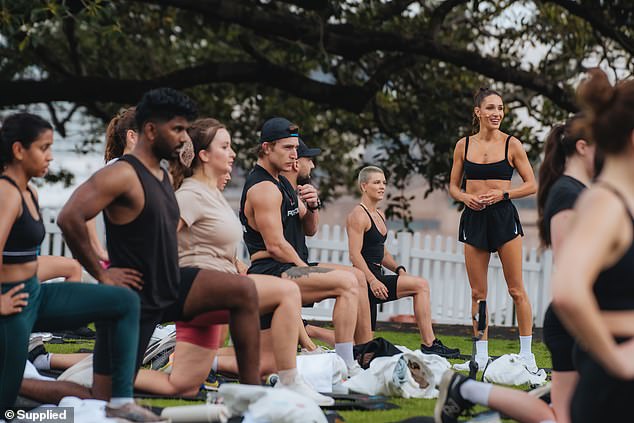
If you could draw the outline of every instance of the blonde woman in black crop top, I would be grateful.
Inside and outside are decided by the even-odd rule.
[[[405,267],[398,264],[385,246],[388,231],[383,213],[377,208],[385,193],[386,187],[386,178],[382,169],[374,166],[366,166],[359,173],[358,182],[362,195],[361,202],[348,214],[346,222],[350,259],[354,267],[362,271],[367,282],[367,294],[369,299],[372,330],[376,330],[377,305],[406,297],[412,297],[414,314],[421,338],[421,352],[428,354],[434,354],[449,358],[457,358],[460,353],[459,349],[449,348],[436,338],[432,326],[429,282],[423,278],[407,273]],[[384,268],[391,270],[396,275],[385,275]]]
[[[563,323],[576,339],[575,363],[580,376],[571,404],[571,421],[576,422],[631,421],[631,401],[634,396],[634,167],[634,80],[624,81],[613,88],[604,72],[594,69],[590,78],[580,85],[578,95],[580,102],[586,107],[585,129],[605,156],[604,167],[596,183],[581,195],[575,206],[576,213],[566,240],[558,253],[556,269],[551,282],[553,287],[553,307]]]
[[[536,185],[533,171],[520,141],[500,130],[500,125],[504,116],[504,105],[501,96],[493,90],[481,88],[474,97],[474,122],[479,123],[479,130],[476,134],[460,139],[455,147],[449,190],[452,197],[466,205],[460,221],[459,240],[465,243],[465,263],[472,294],[472,312],[474,316],[477,311],[477,302],[487,298],[487,271],[491,253],[497,251],[501,260],[508,289],[517,311],[520,339],[520,355],[529,367],[536,370],[534,357],[531,351],[532,331],[532,311],[522,278],[522,229],[517,211],[510,200],[524,197],[536,193]],[[488,354],[487,330],[483,338],[476,345],[476,360],[480,368],[486,365]],[[511,189],[511,179],[513,168],[517,170],[523,181],[521,185]],[[466,181],[463,187],[463,175]]]

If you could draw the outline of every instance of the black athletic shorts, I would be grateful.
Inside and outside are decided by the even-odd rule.
[[[618,379],[608,373],[590,356],[576,344],[574,350],[574,357],[575,365],[580,375],[579,380],[571,401],[571,420],[576,423],[617,422],[631,421],[632,410],[630,402],[634,399],[634,380],[628,380]],[[623,342],[628,339],[617,339],[616,342]]]
[[[397,289],[398,275],[385,275],[384,272],[383,267],[378,265],[370,264],[368,267],[375,277],[385,285],[388,291],[388,298],[384,300],[375,297],[371,290],[369,283],[368,286],[368,296],[370,301],[371,323],[373,331],[376,330],[377,310],[378,305],[398,299],[397,294]]]
[[[275,276],[279,277],[290,268],[295,267],[295,264],[291,263],[281,263],[271,258],[264,258],[252,262],[246,274],[261,274]],[[270,328],[273,316],[273,312],[260,315],[260,325],[262,331]],[[320,263],[310,262],[308,266],[316,266]],[[304,304],[303,307],[312,307],[314,303]]]
[[[276,276],[277,277],[281,277],[282,273],[295,266],[295,264],[291,263],[283,263],[279,262],[272,258],[266,258],[253,261],[246,274],[260,274]]]
[[[575,369],[573,362],[573,348],[575,344],[575,340],[567,331],[553,310],[551,303],[546,311],[543,326],[543,340],[551,354],[552,360],[552,369],[555,371],[574,371]]]
[[[502,245],[520,235],[524,235],[517,210],[510,200],[504,200],[478,211],[474,211],[466,206],[461,216],[459,228],[459,241],[466,243],[480,249],[492,252],[497,251]]]
[[[180,275],[179,296],[171,305],[161,310],[145,311],[141,309],[141,316],[139,332],[139,342],[138,346],[136,368],[139,369],[146,351],[148,344],[157,324],[182,320],[182,315],[185,302],[194,280],[201,269],[190,267],[180,268]]]

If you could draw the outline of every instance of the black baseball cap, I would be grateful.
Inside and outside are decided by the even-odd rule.
[[[275,118],[268,119],[262,126],[259,142],[261,143],[266,142],[270,142],[285,138],[294,137],[299,137],[299,131],[298,126],[286,119],[281,117],[273,117]]]
[[[321,153],[321,149],[319,148],[309,148],[300,137],[299,139],[299,143],[297,151],[298,158],[303,158],[301,157],[310,158],[315,157]]]

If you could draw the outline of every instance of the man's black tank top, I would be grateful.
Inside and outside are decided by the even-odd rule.
[[[130,164],[136,172],[144,192],[144,206],[140,214],[130,223],[119,225],[112,223],[104,212],[107,238],[107,247],[112,267],[136,269],[142,273],[143,287],[140,292],[142,313],[157,311],[171,305],[178,299],[180,278],[178,262],[177,226],[180,215],[177,201],[167,173],[163,168],[163,180],[159,181],[137,158],[131,155],[124,155],[119,160]]]
[[[631,244],[619,261],[599,274],[593,288],[600,310],[634,310],[634,238]],[[598,182],[599,185],[611,191],[622,201],[631,221],[633,234],[634,234],[634,217],[625,199],[622,194],[611,186],[603,182]]]
[[[387,237],[387,233],[384,235],[380,232],[366,207],[361,204],[360,205],[366,213],[367,213],[371,223],[371,227],[366,231],[364,232],[363,239],[363,244],[361,250],[361,254],[367,264],[370,268],[378,266],[380,267],[384,257],[384,247]],[[380,214],[377,213],[381,219],[385,222]]]
[[[20,189],[14,180],[9,177],[4,175],[0,175],[0,179],[6,180],[17,189],[22,200],[22,213],[14,222],[5,244],[2,254],[4,264],[21,264],[36,261],[40,246],[45,236],[45,228],[42,219],[37,200],[31,189],[27,186],[33,202],[36,207],[38,216],[37,220],[31,215]]]
[[[239,217],[243,226],[244,236],[244,240],[250,256],[259,251],[266,251],[266,247],[261,234],[249,225],[244,211],[247,194],[250,188],[261,182],[267,181],[271,182],[277,186],[281,193],[283,198],[280,210],[280,215],[285,239],[293,246],[303,260],[305,261],[308,257],[302,257],[302,246],[305,242],[305,238],[299,214],[298,199],[297,194],[290,183],[284,176],[280,175],[278,181],[261,166],[256,164],[254,168],[249,174],[246,179],[241,198]]]

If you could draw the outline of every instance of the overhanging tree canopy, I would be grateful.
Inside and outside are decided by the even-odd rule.
[[[550,124],[575,110],[574,87],[585,67],[600,64],[620,79],[632,75],[634,3],[624,0],[477,1],[473,0],[416,1],[332,0],[144,0],[126,3],[97,0],[27,1],[1,3],[0,107],[45,103],[54,112],[55,125],[63,132],[67,114],[79,110],[104,122],[122,105],[135,103],[146,89],[166,85],[185,90],[198,100],[202,112],[228,122],[241,151],[238,158],[248,162],[247,148],[255,141],[257,128],[267,116],[284,115],[299,123],[307,142],[326,149],[319,166],[327,173],[321,184],[323,193],[332,193],[336,185],[351,182],[360,163],[352,152],[360,145],[377,144],[384,152],[376,161],[390,171],[392,181],[402,188],[412,174],[424,174],[432,190],[447,184],[453,145],[458,138],[471,130],[471,92],[481,84],[501,89],[509,107],[505,128],[533,148],[541,143],[532,127]],[[60,103],[76,105],[62,113]],[[517,119],[521,110],[534,119]],[[529,152],[535,158],[538,147]]]

